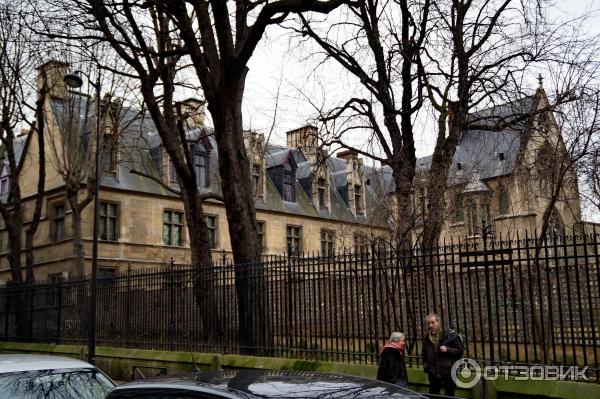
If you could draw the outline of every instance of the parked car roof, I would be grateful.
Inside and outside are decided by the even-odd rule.
[[[0,373],[7,373],[23,371],[49,370],[54,369],[71,369],[94,368],[92,365],[83,361],[66,357],[46,355],[26,354],[8,354],[4,355],[0,355]]]
[[[135,398],[136,393],[148,393],[156,391],[166,395],[170,390],[182,392],[209,394],[211,396],[225,398],[279,398],[283,397],[306,398],[416,398],[426,398],[421,395],[406,389],[391,384],[364,378],[326,373],[259,370],[228,370],[220,372],[204,372],[191,375],[136,381],[124,384],[113,389],[106,399]]]

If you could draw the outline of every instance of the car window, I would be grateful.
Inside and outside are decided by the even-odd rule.
[[[90,369],[80,369],[82,370],[40,371],[34,371],[11,373],[0,375],[0,398],[23,399],[103,399],[109,391],[113,388],[114,384],[99,371]]]

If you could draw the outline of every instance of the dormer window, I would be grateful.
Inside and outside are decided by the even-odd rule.
[[[327,198],[326,183],[326,179],[322,178],[318,178],[318,200],[319,208],[322,209],[326,209],[327,207]]]
[[[4,195],[8,193],[9,189],[9,176],[5,176],[0,179],[0,195]]]
[[[196,183],[199,188],[206,188],[210,186],[210,172],[209,165],[210,152],[212,148],[207,137],[203,135],[198,142],[190,145],[190,152],[192,156],[194,169],[196,176]]]
[[[283,200],[287,202],[295,202],[295,187],[294,183],[295,179],[295,174],[293,170],[288,170],[284,169],[283,174]]]
[[[498,155],[500,161],[504,161],[505,159],[505,154],[502,152],[501,151]]]
[[[359,185],[355,185],[354,188],[354,195],[355,205],[356,215],[362,215],[364,214],[364,210],[362,204],[362,187]]]
[[[461,162],[457,162],[457,170],[460,170],[458,171],[462,170],[462,166]]]
[[[0,175],[0,195],[7,195],[10,189],[10,177],[8,168],[8,164],[5,160],[0,169],[1,174]]]
[[[115,173],[116,171],[117,151],[117,147],[115,139],[111,133],[104,133],[102,140],[102,151],[103,167],[103,171],[107,173]]]
[[[282,172],[282,197],[285,202],[295,202],[295,192],[296,170],[296,164],[294,160],[291,151],[283,165]]]
[[[261,165],[255,163],[252,167],[252,173],[251,177],[252,187],[252,192],[255,196],[259,194],[260,179],[261,171]]]
[[[197,149],[194,155],[194,165],[196,176],[196,181],[199,188],[205,188],[209,186],[210,182],[209,176],[209,172],[208,157],[206,153]]]
[[[173,184],[178,182],[178,177],[174,164],[172,160],[169,160],[169,175],[170,183]]]

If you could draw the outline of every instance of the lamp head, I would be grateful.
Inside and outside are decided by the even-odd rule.
[[[83,85],[83,81],[79,74],[81,74],[78,70],[73,73],[65,75],[63,79],[65,83],[68,87],[75,88],[79,88]]]

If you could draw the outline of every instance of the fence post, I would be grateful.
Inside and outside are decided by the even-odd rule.
[[[375,357],[378,362],[379,359],[379,339],[378,322],[377,295],[377,285],[378,287],[377,268],[378,254],[376,253],[377,249],[375,243],[372,243],[372,255],[371,259],[372,273],[372,292],[373,314],[373,325],[374,337]]]
[[[132,328],[131,323],[131,304],[132,300],[131,285],[131,273],[132,271],[131,264],[128,264],[126,282],[126,339],[129,345],[131,341]]]
[[[34,338],[33,336],[34,304],[34,291],[35,289],[34,284],[28,284],[29,290],[29,305],[30,310],[29,315],[29,321],[28,319],[29,325],[28,331],[29,335],[29,342],[33,342]]]
[[[488,256],[487,240],[488,232],[490,226],[486,226],[484,220],[482,220],[482,233],[483,243],[484,265],[485,282],[486,292],[487,321],[490,356],[490,366],[493,366],[495,360],[494,345],[494,338],[492,326],[493,315],[492,312],[491,295],[491,291],[489,277],[489,268],[490,264]]]
[[[11,281],[7,281],[6,286],[6,302],[5,300],[6,306],[5,320],[4,331],[4,341],[8,341],[8,337],[10,318],[10,309],[12,293],[11,285]]]
[[[57,330],[56,343],[59,344],[61,339],[62,325],[62,309],[63,303],[62,296],[64,278],[60,275],[56,284],[57,285],[56,312],[56,320]]]
[[[295,316],[293,312],[293,296],[292,265],[292,258],[291,247],[288,246],[287,265],[287,287],[288,285],[287,293],[287,315],[288,343],[288,351],[295,343],[295,328],[291,328],[293,326],[295,327]]]
[[[169,340],[172,351],[175,347],[174,339],[175,331],[175,306],[174,277],[174,259],[172,258],[170,259],[169,280],[169,308],[170,306],[169,312],[170,316],[169,325]]]

